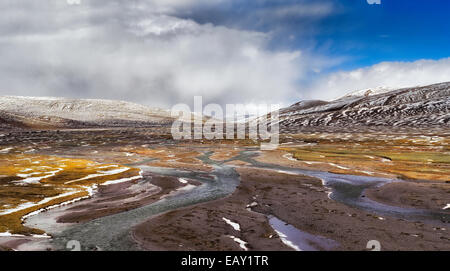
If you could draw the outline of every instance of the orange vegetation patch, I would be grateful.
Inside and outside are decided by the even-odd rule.
[[[336,173],[375,176],[391,176],[406,179],[411,179],[445,181],[450,181],[450,159],[449,138],[442,136],[421,136],[385,135],[355,135],[351,137],[343,136],[339,139],[335,136],[317,134],[313,136],[309,135],[303,138],[303,145],[286,144],[280,150],[287,152],[283,157],[290,160],[297,160],[299,166],[330,171]]]
[[[0,154],[0,232],[9,232],[13,234],[38,234],[42,231],[23,227],[21,217],[41,209],[51,206],[81,198],[90,196],[96,185],[107,184],[113,182],[130,180],[140,178],[139,169],[131,168],[114,164],[101,164],[82,159],[70,159],[51,156],[19,154]]]

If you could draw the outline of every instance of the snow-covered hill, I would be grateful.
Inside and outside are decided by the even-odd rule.
[[[108,126],[112,127],[123,126],[144,126],[169,123],[173,121],[170,115],[170,111],[155,108],[151,108],[133,103],[121,101],[90,99],[74,99],[47,97],[27,97],[5,96],[0,98],[0,122],[3,127],[23,127],[34,128],[57,127],[69,128],[92,127],[101,127]]]
[[[406,127],[419,128],[436,127],[445,129],[450,131],[450,82],[427,86],[401,89],[390,91],[384,88],[354,92],[337,100],[329,102],[316,100],[310,101],[302,101],[280,111],[280,127],[283,132],[297,132],[306,127],[342,127],[346,128],[383,126],[388,127]],[[22,97],[6,96],[0,98],[0,128],[6,129],[18,127],[25,128],[80,128],[103,127],[144,127],[169,124],[174,120],[171,116],[169,110],[158,109],[123,101],[80,99]]]
[[[377,126],[410,127],[414,128],[433,127],[450,128],[450,82],[427,86],[390,90],[386,88],[379,88],[372,90],[365,90],[351,93],[337,100],[329,102],[321,101],[303,101],[281,110],[280,115],[280,126],[284,131],[293,132],[297,131],[303,127],[334,127]]]

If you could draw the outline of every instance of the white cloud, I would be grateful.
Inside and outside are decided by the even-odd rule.
[[[257,32],[237,30],[206,24],[202,25],[190,20],[180,19],[158,11],[189,4],[191,0],[169,1],[134,1],[132,5],[125,1],[82,0],[80,5],[67,5],[66,1],[42,0],[37,4],[32,0],[16,0],[18,2],[0,3],[0,8],[7,14],[9,10],[14,16],[0,18],[0,52],[0,95],[55,96],[120,99],[147,104],[167,107],[180,102],[193,103],[193,95],[203,95],[205,103],[236,103],[283,102],[296,92],[296,82],[302,75],[300,51],[273,51],[266,49],[271,35]],[[150,5],[156,5],[161,9],[150,9]]]
[[[67,3],[70,5],[80,5],[81,4],[81,0],[67,0]]]
[[[202,95],[204,103],[280,103],[284,105],[306,98],[332,99],[353,90],[381,86],[398,87],[449,81],[450,67],[449,58],[436,61],[426,60],[414,62],[388,62],[357,70],[338,72],[315,80],[310,88],[303,84],[320,75],[325,70],[346,60],[338,57],[331,58],[293,50],[274,51],[267,48],[272,37],[270,33],[240,30],[209,24],[199,24],[191,20],[178,18],[171,11],[193,5],[213,5],[226,0],[82,0],[79,5],[68,5],[68,1],[52,0],[17,0],[12,1],[0,1],[0,60],[0,95],[49,96],[59,96],[83,98],[101,98],[127,100],[149,105],[169,107],[176,103],[192,103],[194,95]],[[281,8],[271,16],[302,13],[324,16],[333,8],[327,4],[312,4],[290,9]]]
[[[354,90],[366,89],[381,86],[397,88],[417,86],[418,85],[425,85],[450,81],[450,57],[438,60],[421,60],[413,62],[384,62],[369,67],[348,71],[337,72],[324,77],[317,80],[304,96],[306,98],[311,98],[329,100],[340,97]]]
[[[326,2],[322,3],[312,3],[304,4],[306,3],[297,4],[293,5],[283,6],[266,11],[266,16],[273,16],[281,18],[292,17],[315,17],[317,18],[324,17],[331,14],[334,8],[332,2]]]

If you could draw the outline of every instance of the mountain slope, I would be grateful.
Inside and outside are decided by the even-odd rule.
[[[40,98],[32,97],[25,97],[5,96],[0,98],[0,128],[8,128],[12,127],[23,128],[74,128],[97,127],[141,127],[171,123],[173,121],[168,110],[156,109],[132,103],[120,101],[87,99],[73,99],[44,97]]]
[[[340,99],[331,102],[319,101],[304,101],[293,105],[280,111],[280,127],[285,131],[295,131],[303,127],[332,127],[379,126],[406,127],[420,128],[427,127],[446,127],[450,128],[450,82],[421,87],[408,88],[390,91],[385,90],[381,91],[376,91],[367,90],[355,92]]]

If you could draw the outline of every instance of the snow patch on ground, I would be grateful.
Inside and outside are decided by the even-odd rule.
[[[12,234],[8,231],[9,232],[0,233],[0,237],[28,237],[39,238],[43,238],[48,239],[52,237],[46,234],[40,235],[34,235],[28,236],[17,234]]]
[[[9,214],[24,210],[29,208],[45,204],[53,200],[65,197],[70,196],[79,192],[80,191],[70,191],[72,192],[67,192],[59,195],[57,196],[45,198],[45,199],[37,203],[28,202],[20,205],[15,208],[2,211],[1,213],[0,211],[0,216]]]
[[[93,178],[119,174],[127,171],[131,169],[128,167],[124,167],[122,168],[106,171],[99,171],[99,173],[93,174],[88,175],[82,178],[66,182],[65,184],[69,184],[74,183],[80,181],[91,179]]]
[[[246,251],[248,251],[248,248],[246,246],[248,243],[234,236],[230,236],[232,235],[228,236],[235,241],[237,243],[238,243],[240,247]]]
[[[55,175],[63,170],[62,168],[58,168],[57,170],[49,172],[45,172],[49,174],[44,176],[38,177],[30,177],[30,176],[38,174],[40,174],[43,172],[36,172],[28,174],[17,174],[18,177],[25,178],[25,179],[17,181],[16,183],[21,184],[35,184],[40,183],[41,180],[49,178],[55,176]]]
[[[288,154],[283,155],[283,158],[285,158],[291,161],[299,162],[298,161],[298,160],[292,157],[294,156],[290,153],[286,153]]]
[[[10,153],[8,152],[14,148],[9,147],[11,148],[7,148],[0,150],[0,153]]]
[[[286,235],[279,231],[275,229],[274,229],[277,234],[283,243],[288,246],[292,248],[297,251],[301,251],[301,249],[299,247],[289,240],[288,240]]]
[[[332,163],[327,163],[330,165],[337,168],[345,170],[349,170],[350,168],[345,167]]]
[[[235,230],[238,231],[240,231],[240,224],[233,222],[230,220],[224,217],[222,219]]]
[[[109,185],[122,183],[135,180],[141,179],[143,177],[140,175],[138,176],[136,176],[127,178],[117,179],[119,180],[108,181],[102,184],[103,185]]]

